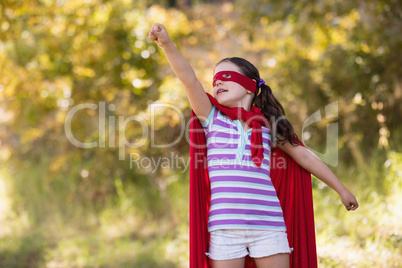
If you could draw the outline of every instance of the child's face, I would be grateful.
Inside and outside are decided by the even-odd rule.
[[[223,81],[219,79],[215,81],[215,85],[213,88],[213,94],[218,103],[226,107],[247,107],[250,97],[252,100],[252,92],[246,89],[241,85],[235,82],[231,81]],[[222,71],[233,71],[241,73],[238,67],[234,64],[230,62],[221,62],[215,69],[215,74]],[[225,90],[221,92],[221,90]]]

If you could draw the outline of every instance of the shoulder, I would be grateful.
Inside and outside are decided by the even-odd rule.
[[[271,129],[264,126],[261,126],[262,137],[263,139],[263,143],[265,143],[269,145],[271,148],[273,145],[271,133]]]

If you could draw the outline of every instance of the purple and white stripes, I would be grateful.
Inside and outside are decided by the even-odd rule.
[[[208,168],[211,185],[211,203],[208,226],[209,231],[220,229],[272,229],[286,231],[283,215],[279,200],[270,178],[270,164],[271,134],[269,129],[262,127],[264,158],[261,168],[257,167],[251,159],[250,139],[251,129],[245,132],[239,120],[230,120],[214,106],[206,121],[202,123],[206,134]]]

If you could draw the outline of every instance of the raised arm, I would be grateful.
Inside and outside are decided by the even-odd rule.
[[[187,60],[184,58],[170,38],[165,27],[161,24],[154,23],[150,30],[149,38],[157,44],[163,51],[170,65],[177,76],[180,79],[184,86],[191,106],[201,122],[205,121],[212,108],[212,105],[201,84]]]
[[[324,163],[321,159],[312,152],[305,147],[301,146],[293,146],[287,142],[284,144],[277,144],[277,147],[282,150],[290,156],[302,167],[314,175],[319,179],[325,183],[337,192],[340,197],[342,202],[347,210],[356,210],[359,206],[357,201],[355,197],[342,183],[336,176]]]

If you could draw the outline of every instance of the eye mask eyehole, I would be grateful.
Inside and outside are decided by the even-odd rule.
[[[220,75],[220,78],[225,78],[224,82],[225,81],[232,81],[229,79],[233,76],[229,73],[222,73],[224,74]],[[215,87],[217,79],[216,75],[213,80],[213,86]]]

